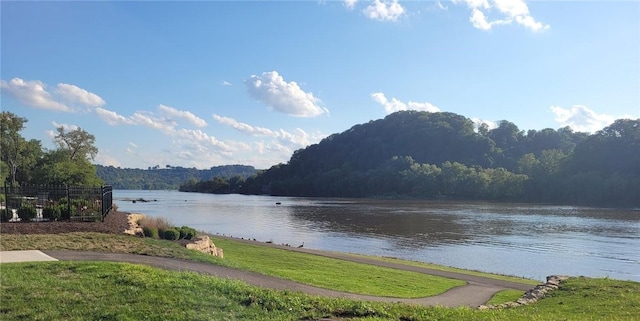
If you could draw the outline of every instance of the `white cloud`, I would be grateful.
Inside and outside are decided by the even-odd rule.
[[[439,112],[440,110],[438,107],[430,103],[426,102],[421,103],[415,102],[410,101],[408,104],[408,109],[411,110],[425,111],[432,112]]]
[[[493,0],[495,7],[501,12],[511,17],[522,16],[529,16],[529,10],[524,0]]]
[[[213,117],[218,123],[229,126],[243,133],[253,136],[263,136],[278,137],[278,133],[271,130],[267,128],[259,127],[252,126],[248,124],[239,122],[235,119],[221,116],[214,114]]]
[[[254,126],[240,122],[232,118],[220,116],[214,114],[213,117],[218,123],[229,126],[245,134],[252,136],[262,136],[274,138],[287,143],[291,144],[295,147],[304,147],[309,145],[311,140],[318,141],[322,138],[319,137],[311,137],[303,130],[297,127],[294,134],[281,129],[277,130],[272,130],[267,128]]]
[[[101,150],[96,156],[95,161],[95,162],[104,166],[108,166],[119,167],[121,166],[121,163],[114,157],[110,155],[109,155],[108,151],[105,152]]]
[[[476,131],[482,124],[483,124],[487,125],[489,130],[493,129],[498,128],[498,124],[494,121],[484,120],[477,118],[471,118],[472,122],[474,123]]]
[[[436,3],[437,8],[443,10],[448,10],[448,6],[443,5],[440,0],[437,0]]]
[[[108,124],[113,126],[122,125],[138,125],[162,131],[166,134],[171,135],[175,134],[176,122],[169,119],[156,117],[153,113],[143,111],[134,113],[132,116],[127,117],[103,108],[96,108],[95,111],[101,119],[105,121]]]
[[[14,97],[22,103],[29,106],[44,109],[68,112],[72,110],[68,106],[55,100],[46,89],[46,85],[40,81],[28,81],[18,78],[14,78],[8,82],[0,79],[0,85],[1,89]]]
[[[261,76],[253,75],[244,82],[249,93],[252,97],[265,104],[274,110],[297,117],[314,117],[328,112],[327,109],[319,106],[320,100],[311,93],[304,92],[296,82],[292,81],[288,83],[275,71],[270,72],[264,72]]]
[[[75,111],[67,104],[74,105],[81,105],[93,107],[99,107],[104,105],[105,101],[99,96],[77,86],[71,84],[59,83],[51,94],[47,89],[47,85],[38,80],[28,81],[18,78],[14,78],[8,82],[0,79],[0,87],[10,95],[14,97],[22,103],[29,106],[42,109],[70,112]]]
[[[163,113],[170,116],[181,118],[191,123],[197,127],[206,127],[207,125],[206,121],[196,116],[192,113],[188,111],[180,111],[172,107],[160,104],[157,108]]]
[[[95,111],[101,119],[105,121],[108,124],[114,126],[118,125],[123,124],[133,125],[135,123],[130,119],[120,115],[113,111],[108,110],[98,107],[99,108],[95,108]]]
[[[56,130],[46,130],[45,132],[46,136],[50,138],[51,140],[55,140],[55,138],[58,134],[57,128],[62,127],[66,133],[67,132],[68,132],[79,129],[79,126],[75,125],[65,124],[61,124],[54,121],[51,122],[51,123],[55,129]]]
[[[551,27],[549,26],[537,21],[532,17],[529,15],[525,16],[516,16],[515,18],[518,23],[532,30],[537,31],[543,29],[548,29]]]
[[[363,9],[363,12],[368,18],[381,21],[396,21],[405,14],[405,9],[398,2],[398,0],[374,0],[367,8]]]
[[[490,30],[493,26],[511,24],[514,22],[523,26],[533,31],[538,31],[551,28],[550,26],[538,21],[530,15],[528,6],[524,0],[454,0],[453,3],[466,3],[468,7],[473,11],[469,20],[475,28],[486,30]],[[495,12],[494,17],[490,19],[488,15]]]
[[[89,106],[94,107],[99,107],[105,105],[105,101],[97,95],[79,87],[69,84],[59,83],[54,91],[62,97],[62,98],[71,103],[78,103]]]
[[[344,0],[343,2],[345,6],[348,10],[353,10],[358,0]]]
[[[202,151],[210,149],[207,147],[215,147],[220,149],[222,153],[227,154],[237,150],[228,144],[215,138],[200,130],[184,129],[180,129],[175,132],[175,136],[184,139],[186,143],[192,144]]]
[[[293,151],[318,142],[327,135],[310,135],[303,130],[298,128],[290,132],[283,129],[276,130],[255,126],[240,122],[232,118],[217,115],[213,115],[214,119],[219,123],[233,128],[243,133],[251,136],[268,138],[264,140],[254,141],[242,147],[239,142],[233,145],[238,149],[242,149],[248,153],[234,153],[233,157],[238,157],[242,154],[242,162],[252,164],[259,168],[267,168],[276,164],[286,162],[291,156]]]
[[[568,109],[557,106],[551,106],[550,109],[555,116],[555,120],[563,126],[570,126],[573,130],[581,132],[595,132],[613,123],[617,118],[632,118],[628,116],[616,117],[611,115],[599,114],[583,105],[575,105]]]
[[[403,110],[414,110],[432,112],[439,112],[440,110],[438,107],[430,103],[426,102],[421,103],[409,101],[409,103],[402,102],[395,98],[388,100],[384,93],[380,92],[370,94],[372,99],[383,106],[387,114]]]
[[[175,129],[176,123],[172,121],[155,117],[153,114],[145,112],[135,112],[129,119],[134,122],[134,124],[143,126],[159,130],[167,134],[171,135],[175,133]]]
[[[52,125],[57,129],[57,128],[62,127],[66,132],[71,131],[73,131],[79,129],[79,126],[75,125],[65,124],[61,124],[54,121],[51,121]]]
[[[486,17],[483,12],[479,10],[474,8],[472,14],[470,18],[471,24],[476,28],[484,30],[490,30],[492,26],[491,23],[488,22]]]
[[[223,81],[222,84],[224,86],[232,86],[232,83],[231,83],[227,81]]]

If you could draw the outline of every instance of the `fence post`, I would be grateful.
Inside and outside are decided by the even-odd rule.
[[[104,219],[106,215],[105,212],[105,188],[102,184],[100,188],[101,196],[101,221],[104,222]]]
[[[70,192],[69,187],[66,183],[65,185],[67,201],[67,212],[69,216],[69,221],[72,221],[71,205],[70,198]]]
[[[102,204],[102,214],[103,220],[104,222],[104,218],[112,208],[113,200],[113,189],[111,185],[106,185],[108,186],[101,186],[102,198],[101,196]]]
[[[4,211],[6,211],[6,213],[1,213],[2,215],[6,215],[7,218],[8,216],[10,211],[8,207],[8,199],[9,199],[7,187],[7,183],[8,182],[4,181],[4,192],[5,198],[4,207]],[[1,201],[0,204],[1,206]],[[1,216],[4,217],[6,216]],[[0,211],[2,211],[1,209]]]

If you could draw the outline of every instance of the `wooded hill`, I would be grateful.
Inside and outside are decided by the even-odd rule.
[[[243,179],[256,174],[257,170],[253,166],[237,165],[231,165],[211,167],[210,169],[199,169],[167,166],[163,168],[157,166],[145,169],[118,168],[111,166],[96,165],[96,174],[103,180],[117,189],[170,190],[177,190],[182,183],[194,184],[197,182],[210,180],[216,177],[227,179],[238,177]]]
[[[245,180],[235,179],[231,181],[219,178],[205,182],[183,184],[180,190],[222,193],[228,192],[290,196],[335,197],[401,197],[431,199],[457,199],[544,202],[572,204],[592,204],[628,206],[640,206],[640,120],[620,119],[608,127],[591,135],[565,128],[522,131],[510,121],[501,121],[495,130],[482,126],[476,129],[472,120],[460,115],[445,112],[435,113],[412,111],[400,111],[381,119],[354,126],[347,131],[329,136],[320,142],[295,152],[287,164],[278,164]]]

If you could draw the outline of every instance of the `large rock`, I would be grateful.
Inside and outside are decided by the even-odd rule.
[[[502,304],[496,305],[482,305],[477,308],[481,310],[508,308],[532,304],[543,298],[550,291],[558,289],[561,283],[569,278],[568,276],[552,275],[553,276],[548,276],[545,283],[536,286],[532,289],[525,292],[522,297],[515,302],[510,302]]]
[[[215,256],[223,259],[223,251],[221,248],[217,248],[211,239],[207,236],[199,236],[191,240],[191,242],[186,244],[186,248],[195,250]]]
[[[142,228],[139,226],[139,222],[142,218],[146,217],[142,214],[137,214],[131,213],[127,215],[128,222],[129,224],[129,228],[124,231],[125,234],[144,237],[144,233]]]
[[[191,240],[178,240],[181,244],[185,245],[186,248],[195,250],[218,257],[223,259],[223,251],[221,248],[217,248],[211,239],[207,236],[199,236]],[[124,231],[125,234],[140,236],[144,237],[144,232],[138,223],[146,216],[142,214],[137,214],[131,213],[127,215],[129,224],[129,228]]]

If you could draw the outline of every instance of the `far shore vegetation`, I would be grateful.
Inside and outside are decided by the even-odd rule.
[[[15,185],[111,185],[118,189],[170,189],[188,192],[216,193],[265,194],[279,196],[425,199],[547,203],[620,207],[640,207],[640,143],[640,119],[618,119],[610,125],[592,134],[574,131],[568,127],[556,129],[522,130],[507,120],[500,121],[497,127],[478,126],[469,118],[454,113],[438,112],[401,111],[364,124],[358,124],[341,133],[332,134],[320,142],[295,151],[288,162],[274,165],[264,171],[242,165],[216,166],[201,170],[165,164],[142,169],[120,168],[91,164],[98,152],[93,135],[81,128],[69,130],[60,126],[54,139],[57,149],[43,149],[41,141],[25,138],[20,134],[29,120],[9,112],[0,113],[0,181]]]

